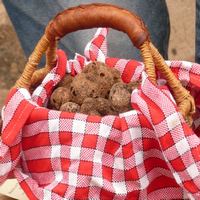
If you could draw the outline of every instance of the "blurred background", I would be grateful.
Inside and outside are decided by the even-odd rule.
[[[194,62],[195,54],[195,0],[166,0],[169,12],[171,28],[169,48],[169,60],[185,60]],[[14,84],[17,78],[21,73],[24,67],[27,58],[25,56],[21,47],[18,39],[14,29],[11,23],[1,0],[0,1],[0,108],[1,108],[6,95],[8,91]],[[0,195],[0,200],[8,199]],[[0,193],[3,192],[0,186]],[[10,186],[6,186],[7,189]]]

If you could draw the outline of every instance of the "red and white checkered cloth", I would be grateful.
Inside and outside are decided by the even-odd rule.
[[[25,89],[12,89],[7,98],[3,112],[3,130],[0,145],[0,183],[4,182],[7,178],[16,177],[21,186],[31,200],[90,199],[114,199],[118,200],[125,199],[200,199],[200,120],[199,116],[200,100],[200,65],[187,62],[176,61],[167,63],[175,74],[187,87],[195,97],[197,108],[197,112],[193,130],[189,128],[180,114],[167,86],[163,85],[164,80],[160,79],[158,87],[152,83],[144,71],[143,63],[133,60],[129,60],[107,57],[107,48],[106,39],[108,28],[98,29],[95,36],[85,49],[85,57],[77,54],[74,60],[67,61],[64,51],[57,51],[57,65],[46,77],[41,85],[31,94]],[[54,86],[59,82],[66,72],[75,75],[81,71],[85,64],[92,60],[101,60],[111,67],[118,69],[124,82],[134,81],[142,79],[141,87],[132,91],[131,100],[133,110],[116,116],[111,115],[103,117],[93,116],[77,113],[70,113],[51,110],[43,107],[47,102]]]

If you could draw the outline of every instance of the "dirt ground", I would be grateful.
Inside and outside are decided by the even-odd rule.
[[[25,62],[25,57],[22,49],[18,40],[17,36],[11,23],[7,15],[4,7],[1,1],[1,0],[0,1],[0,109],[2,105],[6,95],[8,91],[14,84],[18,76],[20,75],[23,70]]]
[[[195,7],[196,1],[194,0],[166,0],[166,1],[168,8],[170,20],[170,27],[171,29],[170,34],[169,49],[168,54],[169,52],[169,59],[172,60],[183,60],[190,61],[194,62],[195,58],[195,15],[196,17],[195,11],[196,13]]]
[[[169,60],[183,60],[194,61],[195,41],[195,0],[166,0],[169,10],[171,25],[171,31],[169,49]],[[0,0],[0,110],[4,100],[8,91],[14,84],[17,78],[21,73],[24,67],[26,59],[23,52],[16,34],[12,25],[8,17],[4,7],[2,1]],[[5,199],[1,196],[0,194],[0,199]]]

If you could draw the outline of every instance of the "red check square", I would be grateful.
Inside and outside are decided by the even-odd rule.
[[[170,162],[174,169],[176,169],[176,171],[181,171],[185,170],[186,167],[185,166],[181,158],[179,157],[175,159],[170,161]]]
[[[174,145],[174,142],[170,132],[169,132],[164,135],[165,136],[160,137],[160,142],[162,146],[163,149],[165,150],[169,148]]]
[[[192,180],[190,181],[185,181],[183,184],[186,189],[190,192],[193,193],[197,193],[199,190]]]
[[[103,200],[107,200],[114,199],[115,194],[106,190],[102,189],[100,193],[101,199]]]
[[[64,196],[67,190],[68,186],[66,184],[60,183],[59,183],[52,191],[61,196],[61,197],[65,197]]]
[[[130,157],[133,156],[134,152],[133,149],[133,143],[131,142],[127,144],[122,147],[123,155],[123,156],[125,159]]]
[[[44,159],[32,160],[27,161],[27,165],[29,172],[34,173],[39,173],[53,171],[51,164],[51,160],[47,158],[48,159]]]
[[[139,176],[138,177],[138,172],[136,168],[136,167],[133,168],[129,170],[126,170],[125,173],[125,180],[127,181],[131,181],[138,180]]]
[[[112,140],[108,139],[105,146],[105,152],[110,154],[113,155],[114,155],[117,150],[120,146],[120,144]]]
[[[80,161],[79,169],[78,170],[79,174],[92,176],[93,167],[93,163],[89,161]]]
[[[74,198],[75,199],[79,200],[80,198],[80,200],[83,199],[88,199],[89,189],[89,187],[84,187],[86,188],[76,188],[76,190]]]
[[[96,147],[98,136],[97,135],[93,135],[85,134],[84,136],[82,145],[83,147],[95,149]]]
[[[59,158],[61,159],[61,163],[62,171],[68,171],[71,163],[71,160],[66,158]]]
[[[59,135],[60,144],[63,145],[69,145],[69,147],[72,143],[72,133],[70,132],[60,132]]]
[[[112,181],[113,171],[114,170],[110,167],[104,166],[102,166],[102,172],[103,176],[102,177],[107,180],[110,181]]]

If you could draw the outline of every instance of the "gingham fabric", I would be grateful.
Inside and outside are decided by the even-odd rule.
[[[40,86],[30,95],[26,89],[12,89],[7,98],[3,112],[3,129],[0,144],[0,182],[3,183],[7,178],[16,177],[29,199],[49,200],[74,199],[80,200],[89,199],[114,199],[118,200],[125,199],[200,199],[200,150],[199,127],[200,121],[199,117],[200,99],[199,91],[200,85],[200,65],[187,62],[166,62],[176,75],[195,97],[197,110],[193,129],[189,128],[180,114],[168,87],[164,85],[165,81],[160,77],[157,86],[152,83],[144,71],[143,63],[133,60],[129,60],[107,57],[107,50],[106,37],[109,29],[98,29],[93,39],[86,47],[84,56],[76,54],[75,59],[67,61],[65,54],[61,49],[57,53],[57,65],[45,78]],[[66,72],[75,75],[81,71],[85,64],[94,60],[103,61],[111,67],[118,69],[124,82],[142,80],[141,87],[132,91],[131,100],[133,110],[116,116],[111,115],[103,117],[86,115],[78,113],[70,113],[51,110],[45,108],[53,88],[62,78]]]

